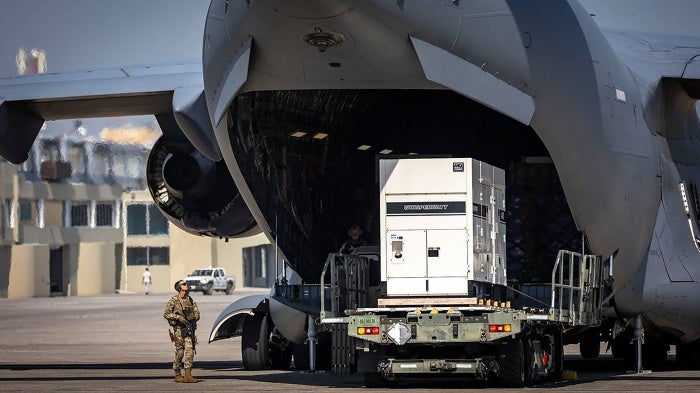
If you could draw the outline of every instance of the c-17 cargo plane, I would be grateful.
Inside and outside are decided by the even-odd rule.
[[[645,357],[651,363],[664,361],[669,344],[676,344],[679,362],[697,368],[692,352],[700,349],[700,198],[696,186],[700,181],[697,100],[700,94],[700,29],[675,35],[670,28],[651,32],[633,27],[647,13],[662,7],[665,14],[696,14],[700,7],[690,1],[633,2],[477,0],[251,1],[212,0],[203,37],[202,86],[154,88],[152,92],[73,93],[70,78],[62,85],[42,84],[41,76],[0,81],[0,153],[12,162],[21,163],[44,120],[90,114],[84,106],[63,103],[115,102],[120,114],[141,113],[153,102],[166,103],[154,110],[165,133],[154,147],[147,167],[148,185],[157,205],[170,220],[193,234],[229,238],[264,231],[299,280],[317,282],[327,254],[336,251],[348,226],[360,223],[370,243],[378,243],[376,159],[377,154],[424,154],[476,158],[506,169],[531,157],[550,157],[556,171],[575,229],[583,233],[589,252],[611,260],[610,320],[622,321],[642,316],[645,332]],[[209,340],[243,334],[243,342],[260,341],[260,333],[302,345],[307,319],[269,299],[254,298],[228,308],[219,318]],[[603,336],[622,357],[629,353],[632,326],[620,324]],[[553,230],[536,234],[540,242],[554,241],[561,234]],[[264,368],[271,359],[255,353],[252,368]],[[624,30],[599,20],[624,20]],[[43,94],[58,86],[68,91]],[[29,83],[37,94],[24,94]]]

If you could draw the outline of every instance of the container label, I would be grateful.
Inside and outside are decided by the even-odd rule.
[[[387,203],[387,215],[428,215],[451,214],[466,214],[466,202],[462,201],[442,201],[440,202],[393,202]]]

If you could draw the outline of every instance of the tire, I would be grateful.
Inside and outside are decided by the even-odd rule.
[[[599,329],[595,328],[591,328],[586,331],[581,337],[579,344],[579,350],[582,357],[586,359],[594,359],[598,357],[600,353],[600,333]]]
[[[661,341],[648,337],[642,347],[642,359],[644,368],[657,371],[665,369],[667,366],[668,354],[669,346]]]
[[[228,295],[232,294],[232,293],[234,289],[234,285],[232,281],[229,281],[225,290],[225,294]]]
[[[209,283],[206,288],[203,292],[204,295],[212,295],[213,293],[213,283]]]
[[[308,345],[305,345],[293,343],[291,344],[294,363],[295,367],[297,371],[305,371],[310,369],[310,363],[309,350]]]
[[[246,370],[266,370],[271,368],[271,361],[269,352],[268,341],[270,330],[268,320],[266,314],[256,314],[246,318],[243,325],[243,331],[241,345],[243,365]]]
[[[552,334],[552,346],[551,350],[552,354],[552,361],[556,363],[553,368],[548,377],[549,381],[559,381],[562,379],[563,371],[564,354],[563,341],[562,335],[560,331],[553,331]]]
[[[364,375],[364,386],[367,388],[383,388],[389,386],[388,381],[383,378],[379,372],[365,372]]]
[[[506,387],[513,387],[520,388],[525,386],[525,368],[524,349],[522,340],[519,337],[518,339],[512,340],[505,344],[501,344],[498,349],[499,353],[500,379],[501,384]]]
[[[700,370],[700,356],[697,356],[697,353],[700,352],[700,339],[688,344],[678,344],[676,347],[676,360],[677,366],[684,370]]]
[[[283,349],[274,345],[270,345],[270,354],[271,368],[275,370],[289,370],[292,358],[292,350],[291,346],[287,346],[287,347]]]
[[[532,341],[533,339],[527,335],[522,338],[523,344],[523,370],[525,374],[525,386],[530,386],[540,377],[537,373],[537,367],[535,363],[535,359],[534,346]]]

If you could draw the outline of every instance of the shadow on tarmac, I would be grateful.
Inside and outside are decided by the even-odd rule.
[[[328,372],[313,373],[292,371],[259,371],[255,372],[243,370],[242,361],[196,361],[194,375],[202,382],[209,380],[234,380],[285,385],[325,386],[331,388],[360,388],[364,385],[362,375],[335,375]],[[170,370],[171,363],[160,362],[142,363],[109,363],[75,364],[60,363],[50,364],[0,364],[0,370],[22,371],[41,370],[72,370],[77,371],[70,376],[26,376],[3,378],[4,381],[48,382],[55,381],[64,381],[153,380],[172,380],[172,375],[163,371],[161,376],[141,373],[137,376],[127,375],[117,375],[111,372],[101,376],[98,370],[153,370],[157,374],[161,374],[160,370]],[[576,371],[579,376],[578,380],[546,382],[532,386],[533,388],[546,389],[559,388],[613,378],[619,381],[675,381],[700,382],[700,377],[675,375],[676,376],[648,374],[625,374],[628,368],[623,361],[609,356],[604,356],[598,359],[582,359],[578,357],[567,357],[564,369]],[[428,388],[463,389],[467,386],[471,388],[491,388],[498,387],[497,383],[441,375],[437,378],[424,380],[399,380],[395,386],[413,389]],[[664,371],[675,370],[675,362],[670,358]],[[80,370],[84,370],[86,375],[81,375]]]

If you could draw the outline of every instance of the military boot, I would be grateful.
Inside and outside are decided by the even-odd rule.
[[[199,381],[195,378],[191,376],[191,368],[186,368],[185,371],[185,376],[183,380],[184,383],[195,383]]]
[[[180,369],[176,369],[178,370],[175,370],[175,376],[174,381],[177,383],[182,383],[183,381],[183,377],[181,373]]]

